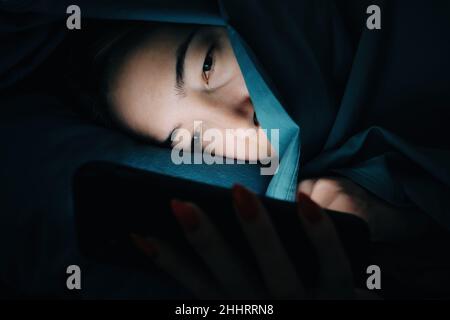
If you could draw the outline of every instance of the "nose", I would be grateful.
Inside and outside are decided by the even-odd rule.
[[[248,94],[245,98],[244,96],[240,103],[236,104],[236,112],[246,118],[249,117],[253,118],[254,112],[253,104],[249,95]]]
[[[244,127],[251,126],[255,123],[254,118],[254,110],[252,101],[244,81],[242,74],[238,74],[225,85],[210,93],[201,96],[205,99],[202,104],[207,101],[207,109],[209,113],[208,117],[222,118],[221,125],[225,124],[232,127]],[[201,110],[202,114],[206,110]],[[222,122],[226,120],[226,124]]]
[[[253,104],[248,91],[243,77],[240,72],[233,80],[230,84],[229,90],[227,90],[227,99],[231,107],[237,114],[247,118],[248,117],[253,118],[254,111]]]

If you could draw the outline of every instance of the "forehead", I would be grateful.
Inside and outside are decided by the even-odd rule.
[[[112,110],[120,122],[125,123],[128,128],[139,134],[152,139],[163,140],[167,137],[168,131],[173,125],[177,97],[174,90],[175,76],[176,51],[179,44],[189,33],[191,29],[189,26],[177,26],[161,26],[144,37],[138,45],[125,55],[121,64],[111,85],[109,97]]]

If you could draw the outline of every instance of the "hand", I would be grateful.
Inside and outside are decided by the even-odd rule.
[[[299,185],[298,190],[308,195],[314,201],[323,208],[335,211],[353,214],[358,216],[366,221],[368,221],[370,213],[374,210],[388,210],[387,204],[385,204],[380,200],[366,191],[361,187],[350,180],[345,178],[335,177],[328,177],[324,178],[303,180]]]
[[[345,213],[353,214],[368,222],[372,240],[385,242],[390,241],[402,241],[424,235],[433,226],[433,222],[427,215],[412,208],[403,208],[395,207],[372,194],[350,180],[345,178],[337,177],[327,177],[323,178],[303,180],[299,185],[298,190],[306,194],[322,208]]]
[[[233,191],[233,200],[240,225],[255,255],[263,283],[258,282],[254,277],[254,272],[240,260],[207,217],[195,204],[173,200],[171,204],[173,212],[181,225],[189,242],[203,260],[204,264],[199,263],[177,251],[166,243],[158,239],[151,238],[145,239],[136,235],[131,236],[138,248],[153,260],[155,264],[164,270],[193,292],[198,298],[207,299],[229,298],[234,299],[244,298],[248,299],[261,298],[284,299],[347,299],[356,297],[349,262],[342,247],[332,222],[316,203],[303,193],[298,193],[298,214],[306,233],[317,252],[320,267],[318,284],[313,291],[309,291],[304,287],[275,230],[263,205],[253,193],[240,186],[234,186]],[[205,273],[203,264],[209,269]]]

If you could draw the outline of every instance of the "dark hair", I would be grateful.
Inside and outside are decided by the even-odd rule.
[[[154,23],[138,22],[95,21],[87,25],[88,32],[78,34],[75,39],[70,39],[71,43],[68,60],[69,72],[66,78],[70,96],[74,103],[75,110],[82,116],[104,126],[121,128],[112,113],[107,97],[111,82],[115,77],[118,69],[127,53],[139,43],[143,37],[154,29]]]

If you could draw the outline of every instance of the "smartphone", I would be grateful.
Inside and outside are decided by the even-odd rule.
[[[120,165],[109,162],[93,162],[84,165],[77,170],[73,182],[75,216],[78,240],[81,251],[87,258],[104,263],[148,269],[150,263],[134,246],[130,238],[131,233],[158,238],[167,242],[182,254],[191,256],[195,259],[201,260],[188,242],[170,209],[170,200],[174,198],[194,202],[205,212],[234,251],[236,255],[251,267],[257,270],[256,260],[241,229],[232,205],[231,190],[224,188]],[[313,287],[317,278],[319,269],[316,254],[302,228],[301,221],[297,215],[295,203],[259,196],[268,211],[270,218],[280,237],[281,241],[298,272],[300,278],[306,287]],[[369,245],[369,232],[367,224],[361,219],[349,214],[326,211],[334,223],[341,241],[351,264],[356,284],[362,283],[367,265]]]

